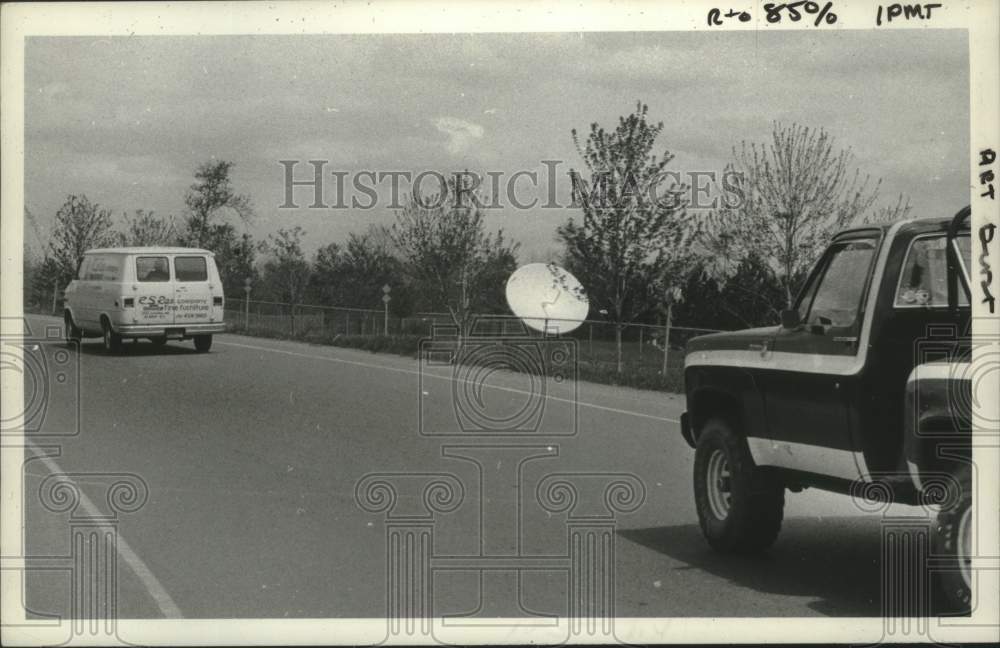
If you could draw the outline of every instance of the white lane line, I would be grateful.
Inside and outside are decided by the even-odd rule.
[[[147,566],[128,544],[123,536],[119,533],[116,540],[116,547],[119,554],[136,576],[144,585],[164,616],[169,619],[182,619],[183,615],[178,607],[159,581]],[[60,474],[65,473],[56,462],[30,440],[24,439],[34,452],[52,474]],[[77,486],[80,496],[80,504],[91,517],[98,517],[104,515],[91,501],[83,491]]]
[[[318,355],[313,355],[286,350],[232,342],[217,341],[217,344],[282,354],[291,356],[383,370],[413,375],[421,375],[419,371],[408,369]],[[545,397],[551,400],[573,404],[594,409],[678,424],[680,420],[622,409],[545,394]],[[483,386],[497,390],[532,396],[531,392],[509,387],[486,383]],[[456,380],[451,376],[444,376],[426,371],[423,375],[443,380]],[[470,384],[474,381],[460,379],[459,382]]]

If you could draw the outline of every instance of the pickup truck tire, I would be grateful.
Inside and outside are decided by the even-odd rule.
[[[105,352],[112,354],[120,354],[124,349],[123,341],[121,336],[115,332],[107,318],[102,318],[101,322],[102,326],[102,341]]]
[[[968,464],[963,464],[954,475],[961,492],[952,500],[954,504],[942,508],[939,512],[933,538],[933,554],[946,559],[946,565],[942,571],[937,572],[938,588],[945,599],[945,603],[957,613],[966,613],[971,611],[971,583],[972,579],[971,560],[972,542],[971,469]]]
[[[726,553],[758,553],[770,547],[777,538],[783,517],[784,497],[784,484],[767,470],[755,467],[745,439],[734,431],[730,422],[722,418],[712,418],[705,423],[698,434],[694,467],[694,481],[695,501],[701,529],[710,546],[715,550]]]

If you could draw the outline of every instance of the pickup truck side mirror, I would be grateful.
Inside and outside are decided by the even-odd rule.
[[[822,335],[826,333],[827,328],[833,325],[832,319],[821,315],[818,315],[815,322],[810,326],[810,331],[815,334]]]
[[[792,309],[783,309],[780,314],[781,327],[787,329],[796,329],[801,324],[798,310]]]

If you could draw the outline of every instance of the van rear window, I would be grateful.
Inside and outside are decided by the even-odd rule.
[[[177,256],[174,260],[175,274],[176,280],[181,282],[204,281],[208,281],[206,258],[198,256]]]
[[[139,282],[165,282],[170,280],[168,258],[164,256],[142,256],[136,258],[136,277]]]

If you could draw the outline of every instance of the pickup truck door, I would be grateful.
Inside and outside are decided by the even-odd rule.
[[[851,436],[849,411],[863,358],[859,357],[859,341],[878,243],[878,234],[873,232],[836,241],[825,253],[797,303],[802,325],[794,329],[780,328],[774,341],[774,368],[765,378],[765,405],[769,439],[760,443],[754,454],[760,464],[773,465],[846,479],[857,479],[860,475]]]

